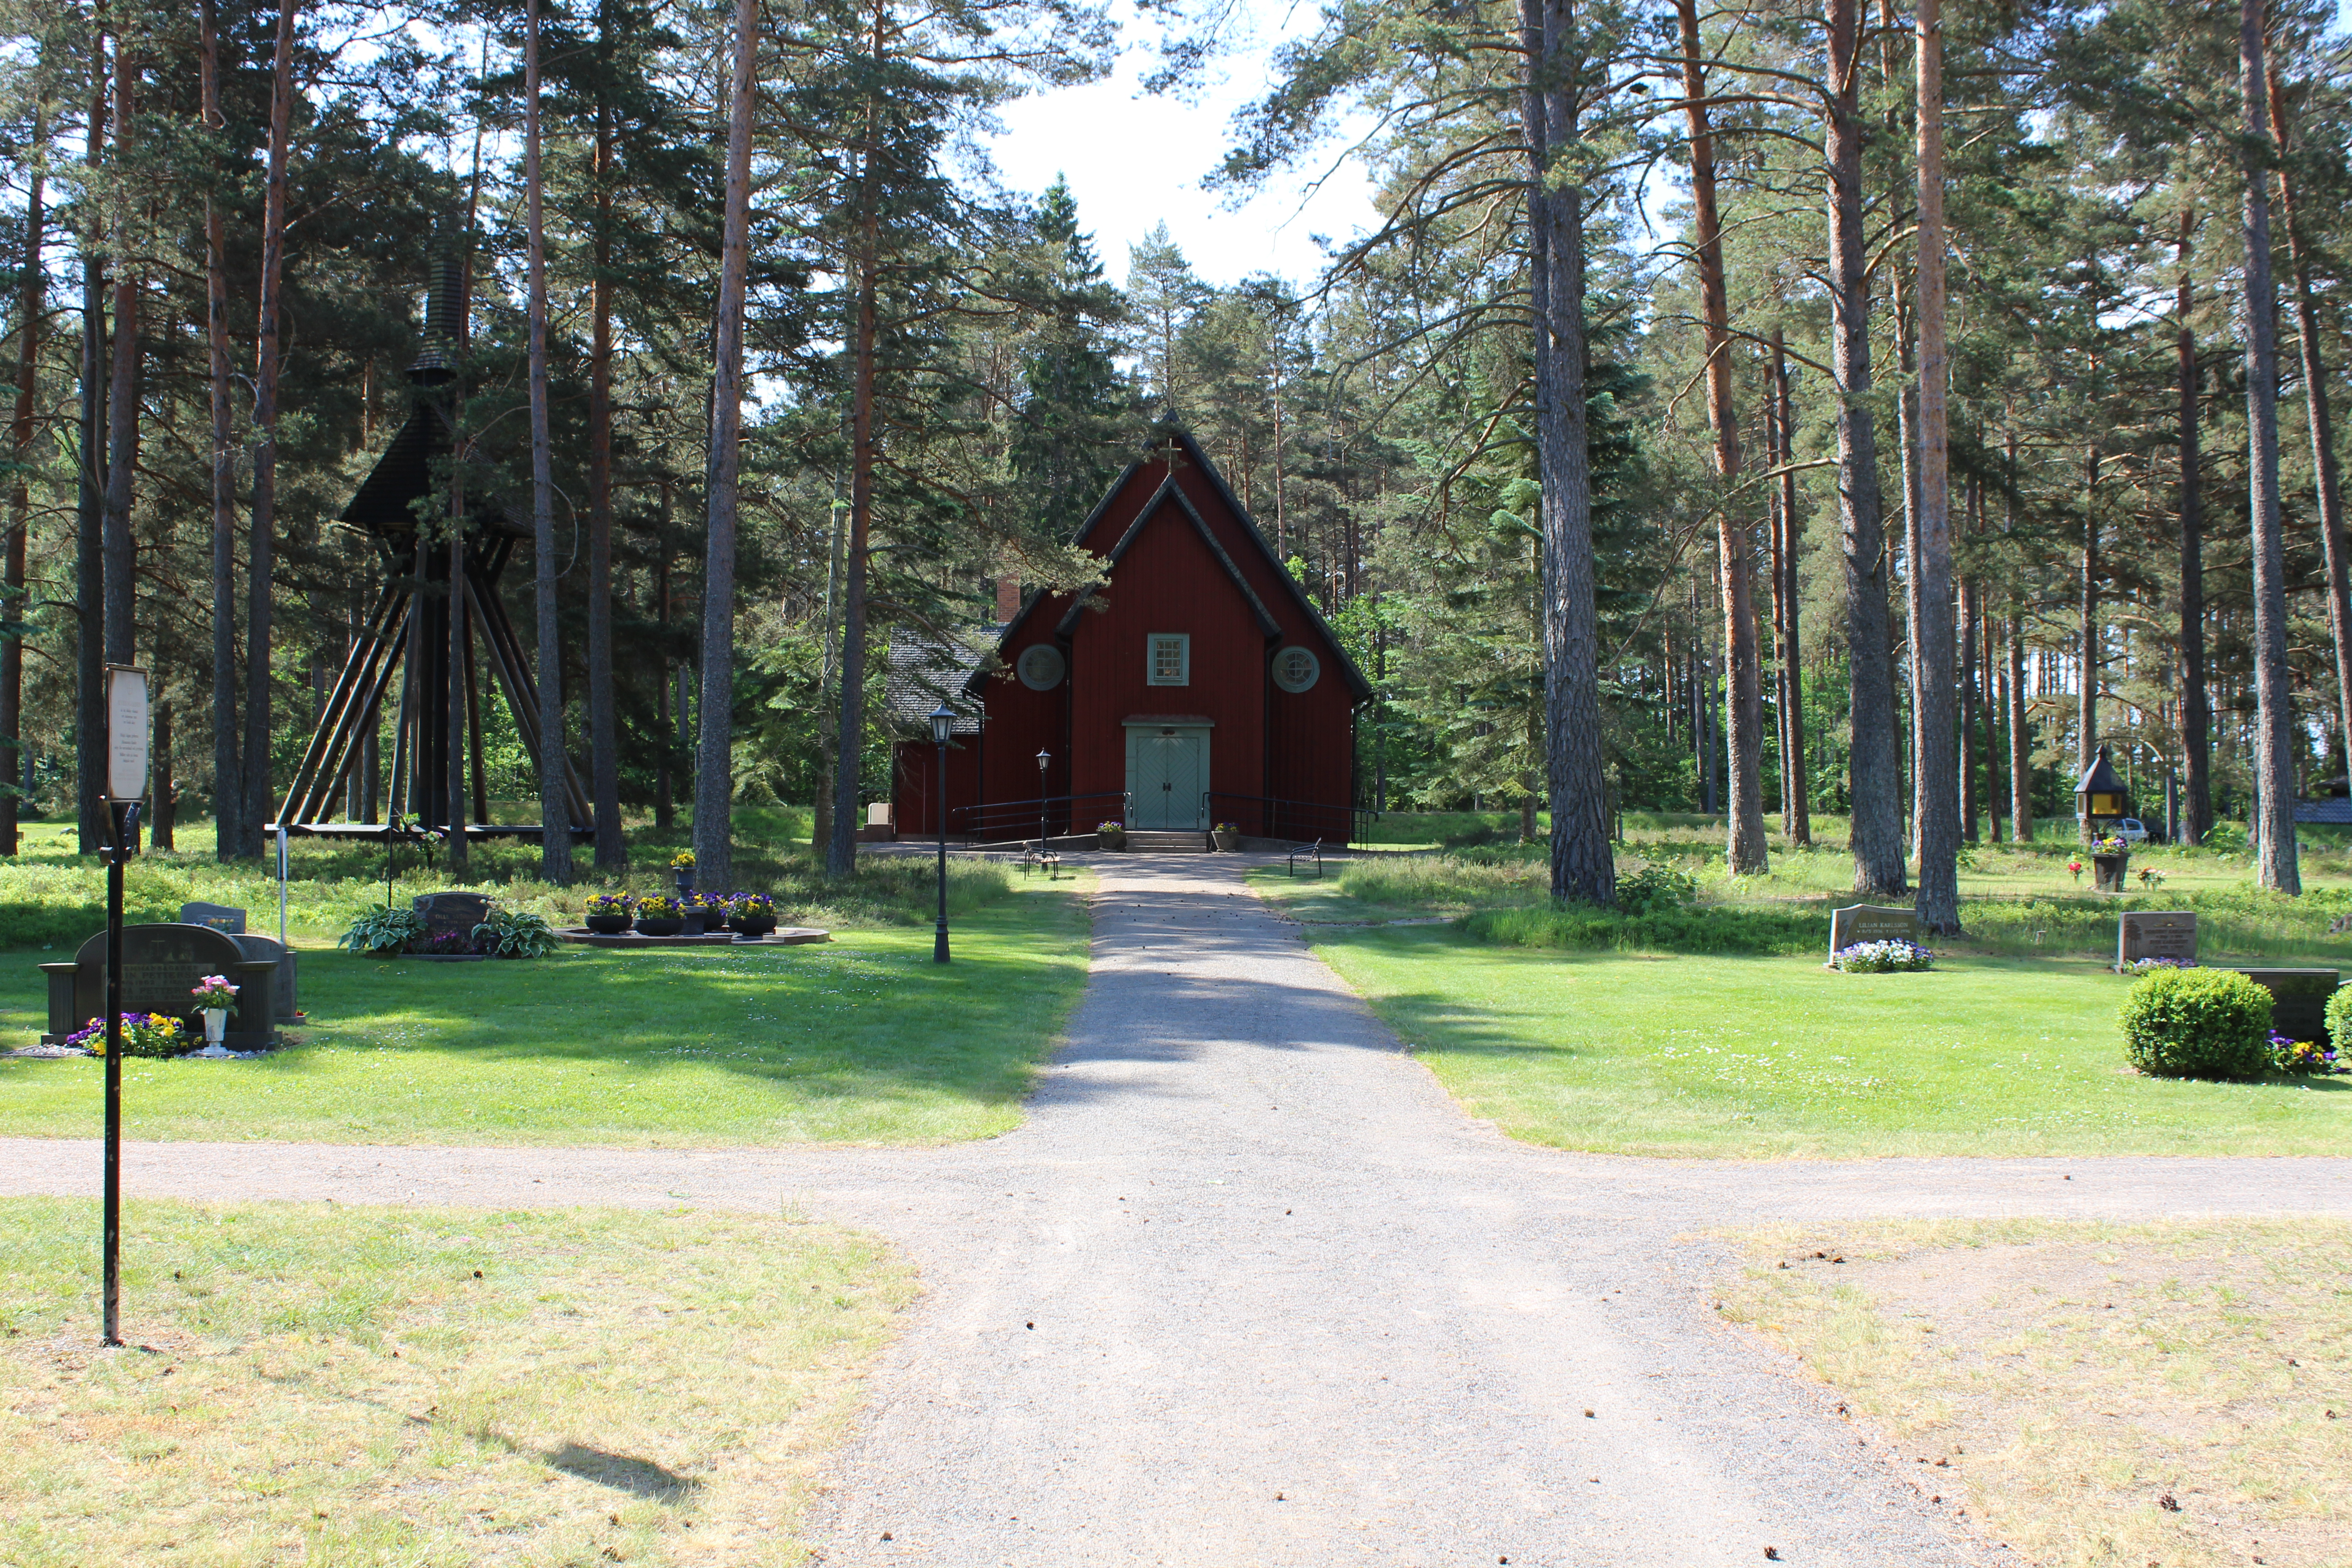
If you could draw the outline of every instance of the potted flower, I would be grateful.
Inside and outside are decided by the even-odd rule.
[[[191,993],[197,1009],[203,1013],[205,1037],[207,1047],[217,1046],[222,1042],[226,1019],[241,987],[227,981],[224,975],[205,975]]]
[[[636,902],[635,910],[635,929],[641,934],[650,936],[676,936],[685,928],[684,908],[677,899],[656,895],[641,899]]]
[[[1098,823],[1096,831],[1098,849],[1115,851],[1123,849],[1125,842],[1125,829],[1123,821],[1111,820]]]
[[[683,935],[705,935],[715,923],[723,924],[725,919],[724,900],[707,897],[690,889],[681,889],[677,899],[684,922]]]
[[[2067,868],[2075,883],[2079,884],[2080,876],[2084,868],[2079,858],[2069,861]]]
[[[2092,839],[2089,848],[2095,870],[2095,889],[2100,892],[2119,893],[2126,891],[2130,846],[2119,837],[2102,837]]]
[[[691,892],[694,887],[696,858],[692,849],[686,849],[673,856],[669,863],[677,891],[681,894]]]
[[[590,898],[586,905],[585,924],[589,931],[601,934],[619,934],[629,930],[633,919],[634,900],[625,893],[600,893]]]
[[[1231,822],[1221,822],[1214,825],[1212,830],[1215,847],[1218,851],[1230,852],[1238,849],[1241,834],[1237,824]]]
[[[730,896],[727,903],[729,925],[740,936],[755,939],[773,931],[777,925],[772,896],[764,893],[737,893]]]

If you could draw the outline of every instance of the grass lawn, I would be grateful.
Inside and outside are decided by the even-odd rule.
[[[1453,927],[1332,927],[1309,930],[1317,951],[1372,1005],[1469,1111],[1528,1142],[1634,1154],[1736,1157],[2105,1153],[2340,1154],[2352,1148],[2352,1078],[2229,1084],[2144,1079],[2126,1068],[2114,1016],[2128,983],[2089,962],[1955,956],[1927,973],[1853,976],[1822,970],[1818,959],[1527,950],[1475,943]]]
[[[97,1205],[77,1200],[0,1200],[0,1561],[23,1568],[331,1563],[340,1568],[469,1568],[475,1564],[690,1563],[782,1565],[806,1561],[798,1529],[822,1460],[845,1430],[862,1370],[914,1291],[908,1273],[866,1237],[828,1227],[703,1213],[508,1213],[134,1202],[125,1206],[121,1351],[97,1348]]]
[[[1787,1227],[1740,1238],[1750,1267],[1720,1290],[1726,1311],[1790,1348],[1844,1398],[1844,1405],[1955,1522],[2040,1564],[2185,1568],[2262,1562],[2276,1568],[2340,1568],[2352,1531],[2352,1225],[2338,1218],[2299,1219],[2136,1226],[2047,1222],[1880,1223],[1828,1229]]]
[[[914,1142],[987,1137],[1015,1126],[1034,1067],[1052,1047],[1084,985],[1089,938],[1083,880],[1010,890],[953,918],[953,963],[936,966],[929,925],[844,931],[828,945],[737,952],[722,948],[635,952],[572,949],[539,962],[447,964],[306,950],[301,960],[302,1003],[314,1023],[290,1032],[301,1043],[254,1062],[131,1060],[125,1067],[126,1133],[136,1140],[265,1139],[334,1142],[672,1146],[817,1142]],[[0,1135],[88,1137],[101,1130],[101,1063],[81,1059],[0,1061]],[[46,996],[35,963],[54,954],[19,949],[0,955],[0,1037],[29,1044],[41,1029]]]

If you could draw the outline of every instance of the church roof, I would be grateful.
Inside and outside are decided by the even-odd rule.
[[[1160,436],[1181,447],[1183,458],[1207,478],[1223,504],[1240,525],[1246,542],[1271,569],[1291,604],[1323,639],[1357,702],[1369,700],[1373,690],[1303,586],[1293,576],[1208,456],[1190,433],[1171,422],[1160,426]],[[1263,631],[1272,637],[1281,626],[1190,499],[1176,483],[1172,466],[1168,476],[1112,546],[1097,552],[1115,563],[1134,542],[1143,526],[1165,504],[1174,504],[1200,532],[1230,580],[1238,587]],[[1145,463],[1163,458],[1145,458],[1129,462],[1076,531],[1073,542],[1084,548],[1099,528],[1113,502]],[[1001,651],[1024,624],[1043,595],[1032,591],[1012,619],[998,629],[995,647]],[[1078,595],[1055,631],[1066,635],[1094,588]],[[964,685],[965,692],[976,694],[982,677],[976,668]]]

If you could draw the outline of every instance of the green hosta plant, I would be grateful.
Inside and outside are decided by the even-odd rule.
[[[420,941],[427,934],[425,918],[414,910],[378,905],[365,910],[339,940],[339,945],[355,952],[383,956],[400,953],[410,942]]]
[[[561,937],[542,916],[528,911],[495,908],[484,921],[475,927],[472,935],[478,950],[498,958],[542,958],[560,950]]]
[[[2157,971],[2135,982],[2118,1015],[2130,1061],[2144,1073],[2160,1077],[2233,1079],[2260,1079],[2272,1065],[2270,1040],[2272,994],[2253,980],[2234,971],[2200,968]]]

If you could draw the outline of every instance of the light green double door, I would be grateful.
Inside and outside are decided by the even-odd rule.
[[[1204,727],[1137,726],[1127,728],[1127,790],[1132,805],[1128,826],[1138,830],[1197,830],[1209,826],[1204,794],[1210,787],[1210,731]]]

